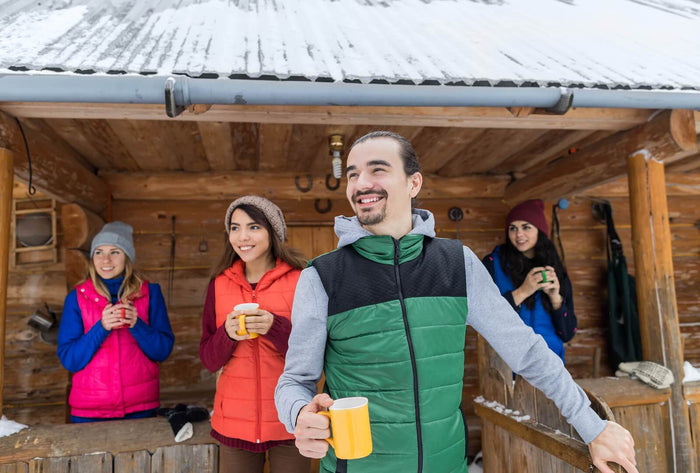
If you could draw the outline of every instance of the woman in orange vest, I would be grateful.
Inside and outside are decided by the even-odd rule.
[[[274,392],[278,378],[283,371],[291,325],[291,312],[295,288],[306,261],[300,253],[286,246],[286,226],[282,212],[277,205],[262,197],[244,196],[231,203],[226,213],[225,222],[228,243],[221,260],[212,273],[204,307],[199,355],[204,366],[213,373],[220,370],[212,416],[212,435],[220,444],[219,471],[227,473],[262,473],[267,456],[271,473],[309,473],[310,460],[300,455],[293,441],[293,437],[279,421],[274,402]],[[234,310],[240,303],[256,303],[260,306],[254,309]],[[242,324],[240,315],[246,315]]]

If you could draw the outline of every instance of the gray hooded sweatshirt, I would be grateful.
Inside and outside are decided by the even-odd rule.
[[[590,407],[590,403],[585,393],[573,380],[559,357],[550,350],[543,338],[522,322],[518,315],[501,295],[486,268],[469,248],[463,247],[466,276],[466,289],[468,305],[467,324],[480,333],[511,368],[553,401],[567,420],[576,430],[585,443],[589,443],[601,433],[607,424]],[[292,312],[292,327],[284,371],[277,383],[275,401],[280,420],[291,434],[294,430],[298,413],[317,393],[317,383],[322,375],[326,345],[328,298],[316,268],[308,267],[302,271],[295,293]],[[361,238],[372,234],[360,225],[356,217],[338,216],[335,220],[335,231],[339,239],[338,248],[351,244]],[[428,211],[416,208],[413,212],[413,228],[411,233],[435,237],[434,216]]]

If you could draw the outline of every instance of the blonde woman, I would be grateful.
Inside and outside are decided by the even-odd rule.
[[[63,366],[73,374],[69,403],[71,407],[71,421],[77,423],[117,419],[153,417],[159,405],[159,373],[158,362],[164,361],[172,351],[174,339],[160,285],[143,280],[134,272],[133,265],[135,254],[131,226],[122,222],[112,222],[105,225],[92,241],[87,278],[66,296],[59,332],[57,353]]]

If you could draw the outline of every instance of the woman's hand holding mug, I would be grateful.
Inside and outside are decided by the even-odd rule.
[[[133,304],[120,303],[114,304],[109,304],[103,309],[101,321],[102,325],[105,330],[111,331],[111,330],[125,327],[132,328],[136,323],[138,319],[137,312]]]

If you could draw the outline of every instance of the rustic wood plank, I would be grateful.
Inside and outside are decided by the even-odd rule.
[[[235,172],[183,173],[100,173],[101,177],[106,180],[115,199],[132,200],[190,200],[194,195],[203,200],[232,200],[243,195],[252,194],[262,195],[272,200],[283,199],[340,199],[345,198],[345,187],[344,178],[337,190],[331,190],[326,187],[325,176],[312,176],[312,189],[306,193],[300,191],[295,184],[295,178],[300,179],[300,186],[308,187],[306,176],[288,172],[260,174],[253,172],[240,171]],[[433,175],[426,175],[419,195],[421,199],[494,197],[500,198],[509,178],[502,176],[479,176],[445,177]]]
[[[425,174],[436,173],[448,163],[465,154],[465,150],[481,137],[485,130],[478,129],[451,128],[437,127],[424,127],[411,142],[417,154],[422,171]]]
[[[218,473],[218,447],[215,445],[174,445],[176,446],[160,447],[153,453],[151,466],[153,471],[165,473]]]
[[[210,169],[217,171],[235,170],[233,143],[231,129],[229,124],[224,122],[197,122],[197,124]]]
[[[302,150],[296,149],[292,150],[287,146],[292,134],[292,126],[287,124],[261,124],[259,127],[259,159],[258,170],[262,172],[276,171],[277,172],[284,170],[289,169],[287,162],[289,154],[297,154]]]
[[[519,149],[535,140],[545,132],[541,130],[488,129],[483,131],[479,136],[460,151],[460,153],[437,171],[437,175],[448,177],[461,176],[459,175],[485,173]]]
[[[122,120],[109,120],[109,125],[121,142],[128,153],[137,164],[139,170],[154,171],[168,169],[178,169],[171,165],[174,161],[164,145],[163,130],[169,126],[168,122]]]
[[[695,196],[700,195],[700,173],[682,174],[672,173],[666,173],[666,191],[668,196],[676,196],[691,195]],[[626,177],[622,177],[612,182],[594,187],[583,192],[582,195],[596,197],[627,197],[629,190],[629,186]]]
[[[162,135],[168,143],[168,148],[177,158],[181,165],[181,169],[188,172],[201,172],[209,170],[209,164],[205,150],[202,144],[202,139],[199,133],[199,129],[195,123],[179,122],[175,121],[170,123],[162,129]]]
[[[233,154],[234,169],[245,171],[254,171],[258,169],[259,155],[259,125],[256,123],[233,123],[230,125]]]
[[[124,420],[83,424],[71,424],[30,427],[14,434],[11,441],[0,442],[0,457],[8,461],[24,461],[35,458],[60,457],[67,457],[96,452],[115,455],[119,453],[143,450],[154,451],[160,447],[174,445],[173,433],[166,419],[161,417],[142,419]],[[194,423],[194,436],[180,445],[214,444],[210,434],[210,422],[205,421]]]
[[[119,453],[114,456],[114,473],[133,473],[137,472],[142,473],[151,473],[151,454],[147,451],[141,450],[139,451]]]
[[[700,426],[700,403],[696,402],[692,402],[689,407],[691,425],[696,426]],[[693,439],[695,450],[696,456],[696,460],[697,464],[700,464],[700,430],[693,428]]]
[[[630,379],[620,378],[600,378],[596,379],[581,379],[576,382],[584,389],[594,393],[605,401],[605,402],[615,413],[615,408],[648,404],[661,404],[665,403],[669,400],[671,393],[670,389],[665,389],[657,390],[639,381]]]
[[[540,450],[530,443],[524,440],[511,435],[512,459],[512,465],[523,465],[521,471],[536,472],[543,471]],[[536,390],[522,378],[518,376],[515,381],[512,409],[518,412],[513,414],[521,417],[528,415],[534,420],[536,413]]]
[[[626,157],[643,148],[658,160],[671,161],[693,153],[698,148],[691,113],[686,110],[674,110],[661,113],[652,120],[631,130],[615,134],[581,151],[557,161],[546,167],[510,184],[505,193],[505,200],[514,203],[530,198],[555,198],[578,193],[602,183],[616,179],[626,174]]]
[[[131,155],[117,134],[112,128],[109,120],[88,120],[79,122],[81,132],[87,138],[103,157],[108,158],[108,166],[100,169],[109,169],[129,171],[136,171],[140,170],[139,164]]]
[[[102,180],[80,164],[81,159],[75,151],[62,141],[54,142],[50,140],[41,133],[30,126],[23,126],[25,134],[30,145],[30,153],[35,163],[41,163],[41,166],[34,166],[32,183],[45,194],[53,197],[62,202],[78,202],[95,211],[102,211],[107,205],[107,190]],[[14,173],[17,180],[27,182],[29,175],[28,163],[24,144],[16,122],[6,114],[0,112],[0,148],[10,149],[14,154]]]
[[[52,129],[67,143],[89,162],[95,169],[99,169],[111,167],[108,158],[102,155],[87,136],[83,132],[79,120],[67,118],[65,119],[53,119],[44,121],[46,125]]]
[[[578,130],[574,131],[566,130],[552,130],[546,132],[539,136],[529,144],[517,149],[500,163],[492,167],[490,172],[500,174],[504,174],[510,172],[522,172],[526,169],[545,164],[550,160],[556,157],[566,153],[569,148],[581,140],[592,134],[592,132],[587,130]]]
[[[27,473],[29,468],[27,463],[23,462],[17,462],[19,463],[7,464],[0,464],[0,473]]]
[[[668,171],[672,173],[677,173],[696,172],[700,171],[700,153],[699,153],[678,160],[678,161],[671,163],[668,167]]]
[[[518,421],[509,416],[500,413],[479,403],[475,403],[475,412],[485,421],[490,422],[545,451],[584,471],[588,471],[591,464],[587,446],[582,442],[573,439],[564,435],[555,433],[554,431],[532,421]]]
[[[30,460],[28,464],[29,468],[29,473],[63,473],[67,472],[74,473],[113,473],[113,468],[112,455],[108,453],[94,453],[90,454],[53,458],[42,458]]]
[[[288,149],[284,151],[288,161],[284,169],[297,172],[318,173],[324,176],[331,173],[331,158],[329,154],[329,145],[328,141],[330,134],[327,130],[327,127],[312,125],[300,124],[295,124],[292,128],[292,134],[289,136]],[[342,158],[345,163],[346,153]]]
[[[640,472],[645,471],[674,472],[672,436],[669,416],[668,403],[661,404],[646,404],[638,406],[625,406],[612,409],[617,422],[630,431],[635,441],[635,454],[637,462],[637,467]]]
[[[173,120],[163,113],[163,106],[158,104],[98,104],[76,103],[4,102],[0,109],[12,115],[20,117],[98,119],[111,119],[205,121],[263,123],[330,124],[362,125],[449,126],[481,128],[488,128],[624,130],[646,122],[651,114],[650,110],[628,109],[575,108],[562,115],[533,113],[526,117],[515,117],[506,108],[470,107],[414,107],[280,106],[214,105],[204,114],[188,110]]]
[[[483,471],[497,471],[501,472],[512,471],[511,465],[512,459],[510,455],[511,450],[510,441],[512,437],[506,432],[495,424],[482,418],[483,425],[482,436],[482,450],[483,456],[482,465]]]

